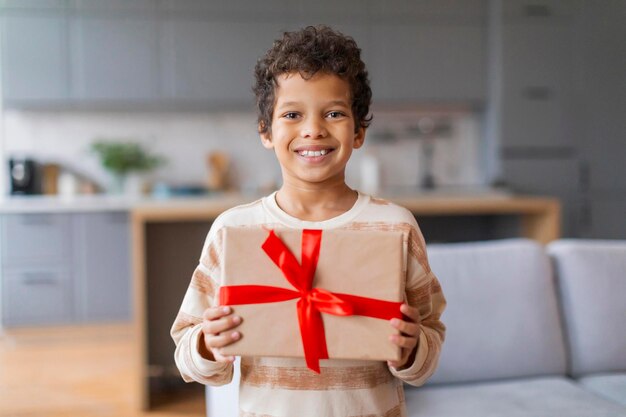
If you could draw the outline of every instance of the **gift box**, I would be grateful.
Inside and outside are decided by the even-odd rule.
[[[254,227],[227,228],[223,231],[223,251],[221,255],[222,279],[219,297],[220,305],[229,305],[244,320],[238,328],[242,336],[240,340],[221,349],[221,354],[230,355],[280,357],[305,357],[308,367],[319,372],[319,359],[329,359],[399,360],[401,350],[389,340],[389,336],[398,332],[388,323],[391,317],[402,317],[399,307],[403,299],[403,237],[401,232],[330,230],[271,230]]]

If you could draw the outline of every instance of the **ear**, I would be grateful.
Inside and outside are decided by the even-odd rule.
[[[259,133],[261,140],[263,146],[267,149],[273,149],[273,144],[271,136],[271,134],[269,131],[263,132],[261,132],[262,126],[263,125],[259,124]]]
[[[355,136],[353,142],[353,149],[357,149],[363,146],[365,138],[366,130],[364,127],[360,127],[355,134]]]

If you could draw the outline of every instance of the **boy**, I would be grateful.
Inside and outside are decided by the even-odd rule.
[[[322,25],[284,34],[257,64],[255,90],[259,115],[258,126],[263,147],[274,151],[281,167],[283,183],[278,191],[258,201],[226,211],[213,223],[180,311],[172,328],[172,335],[177,345],[175,359],[184,379],[210,385],[226,385],[232,378],[234,358],[221,355],[218,349],[244,337],[236,328],[245,318],[236,315],[236,308],[216,305],[215,300],[220,284],[221,229],[225,226],[259,226],[303,229],[398,230],[403,232],[406,245],[406,302],[400,308],[406,320],[392,319],[390,325],[400,330],[401,334],[390,337],[390,342],[401,347],[401,360],[389,362],[323,359],[319,376],[307,369],[304,359],[243,357],[241,361],[240,416],[308,417],[406,416],[402,382],[420,386],[435,371],[445,331],[439,318],[446,304],[438,282],[429,267],[423,238],[412,214],[405,209],[380,199],[376,199],[349,188],[345,182],[345,168],[353,150],[363,146],[366,130],[372,118],[368,116],[371,94],[366,68],[360,58],[360,50],[352,39]]]

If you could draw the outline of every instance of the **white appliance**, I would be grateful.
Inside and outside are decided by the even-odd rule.
[[[468,109],[432,109],[375,110],[373,122],[367,133],[366,145],[370,154],[375,154],[379,162],[381,173],[381,188],[413,188],[424,189],[476,187],[486,187],[482,146],[481,119],[479,114]]]

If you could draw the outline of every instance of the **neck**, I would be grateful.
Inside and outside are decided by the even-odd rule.
[[[314,184],[294,184],[286,180],[276,194],[276,201],[280,208],[288,214],[301,220],[314,221],[324,221],[339,216],[352,208],[358,197],[358,193],[347,186],[344,181],[338,182],[332,185],[317,186]]]

